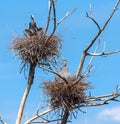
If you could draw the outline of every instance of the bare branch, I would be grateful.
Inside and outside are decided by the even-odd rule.
[[[87,55],[92,56],[105,56],[118,53],[120,52],[120,50],[115,50],[117,51],[108,52],[96,53],[87,53]]]
[[[61,23],[69,16],[74,12],[75,12],[77,8],[76,8],[71,11],[66,13],[66,14],[63,18],[58,21],[56,26],[57,26]]]
[[[85,67],[85,72],[84,70],[83,74],[87,72],[88,69],[89,71],[89,68],[94,58],[94,56],[92,56],[86,68]],[[97,51],[100,45],[101,40],[99,38],[98,44],[95,49],[93,53],[95,54]]]
[[[50,0],[48,2],[48,16],[47,25],[45,31],[45,35],[47,33],[50,21],[50,17],[52,5],[52,1]]]
[[[39,123],[46,123],[44,124],[48,123],[55,122],[57,121],[57,122],[61,120],[61,119],[47,120],[49,119],[45,118],[42,117],[43,120],[39,121],[35,121],[31,123],[36,123],[34,124]]]
[[[101,29],[100,31],[99,29],[99,31],[95,36],[90,43],[83,51],[82,57],[80,61],[80,63],[77,70],[76,74],[76,78],[77,77],[81,74],[84,63],[85,60],[87,55],[88,50],[92,47],[95,42],[104,30],[111,19],[115,12],[120,2],[120,0],[118,0],[114,7],[114,8],[110,15]]]
[[[104,42],[103,48],[103,52],[105,52],[106,47],[106,43]]]
[[[41,113],[34,116],[25,122],[24,124],[29,124],[38,118],[54,110],[55,109],[49,109]]]
[[[107,104],[109,104],[109,101],[116,101],[120,102],[120,100],[116,99],[120,96],[120,93],[118,93],[118,90],[120,90],[120,87],[118,87],[113,93],[99,96],[90,96],[86,97],[86,103],[81,104],[75,107],[74,109],[77,109],[83,107],[84,107],[99,106]]]
[[[49,41],[54,34],[56,30],[56,8],[55,1],[54,0],[50,0],[50,1],[52,5],[50,6],[53,6],[53,14],[54,18],[53,16],[54,25],[53,29],[50,35],[46,41],[47,43]],[[47,22],[49,23],[49,21]],[[50,24],[48,24],[48,25],[49,25]]]
[[[39,64],[38,66],[44,70],[45,70],[54,74],[58,76],[62,79],[68,84],[68,81],[63,77],[59,74],[52,70],[41,66]]]
[[[54,27],[52,32],[50,36],[51,38],[55,32],[56,28],[56,7],[55,2],[56,1],[52,0],[53,10],[54,19],[53,17],[54,23]]]
[[[90,14],[90,17],[86,11],[86,17],[92,20],[95,24],[99,30],[100,32],[101,30],[101,29],[98,23],[97,22]]]

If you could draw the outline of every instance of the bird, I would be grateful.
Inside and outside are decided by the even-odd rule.
[[[31,15],[31,22],[29,24],[29,28],[24,30],[24,33],[25,37],[28,37],[26,38],[37,35],[41,36],[45,34],[44,31],[45,30],[41,27],[37,27],[36,23],[34,19],[34,17],[35,16]]]
[[[69,68],[67,66],[67,61],[65,59],[64,61],[63,59],[62,66],[61,70],[57,73],[68,81],[71,81],[76,79],[76,76],[75,75],[70,73]],[[63,81],[63,79],[57,76],[55,76],[55,80],[57,81],[61,81],[59,82]]]
[[[37,28],[37,35],[41,36],[45,34],[44,30],[41,26],[40,28]]]
[[[38,28],[34,19],[34,17],[35,16],[31,15],[31,22],[29,24],[29,29],[31,33],[31,35],[35,35],[37,32],[37,30]]]
[[[25,37],[29,37],[35,35],[37,31],[36,21],[35,23],[34,18],[34,17],[35,16],[31,15],[31,22],[29,24],[29,28],[24,30],[24,33]]]
[[[24,32],[25,37],[29,38],[31,35],[31,33],[29,29],[25,29]]]

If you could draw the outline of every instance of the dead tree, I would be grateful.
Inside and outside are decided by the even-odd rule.
[[[102,56],[114,54],[120,52],[120,50],[118,50],[110,52],[105,52],[104,49],[102,53],[97,53],[101,40],[98,40],[110,21],[116,10],[120,2],[120,0],[117,1],[110,15],[102,27],[99,25],[97,21],[93,18],[92,13],[91,7],[90,10],[90,14],[86,13],[86,17],[90,19],[97,26],[98,30],[97,34],[96,34],[87,46],[83,51],[81,60],[77,70],[75,76],[74,80],[69,80],[63,75],[59,73],[55,69],[57,63],[56,59],[60,56],[59,51],[60,49],[61,39],[55,35],[55,32],[58,25],[66,19],[69,15],[73,13],[76,9],[74,9],[70,12],[66,13],[66,14],[61,20],[57,21],[56,18],[56,1],[54,0],[49,0],[48,3],[48,18],[45,30],[45,32],[41,35],[37,33],[32,30],[32,35],[30,34],[31,30],[30,29],[24,30],[29,34],[23,38],[16,38],[13,42],[11,46],[11,50],[15,51],[16,55],[20,57],[24,63],[23,67],[24,69],[27,64],[29,67],[28,82],[24,93],[21,102],[19,109],[18,114],[16,121],[16,124],[20,124],[21,122],[22,117],[26,101],[32,85],[34,80],[35,71],[36,67],[38,67],[55,75],[59,77],[62,80],[50,81],[44,82],[44,89],[46,92],[48,96],[48,100],[51,107],[51,108],[41,113],[40,114],[38,110],[35,115],[26,121],[25,124],[38,123],[60,122],[61,124],[65,124],[70,121],[68,120],[69,116],[72,112],[74,116],[74,114],[75,110],[81,110],[82,107],[93,106],[98,106],[106,104],[108,104],[110,100],[115,101],[119,101],[118,97],[120,96],[119,89],[120,89],[119,85],[114,92],[110,94],[99,96],[90,96],[92,95],[87,96],[85,93],[85,89],[86,90],[91,86],[89,82],[86,82],[87,75],[91,72],[91,64],[94,57],[95,56]],[[55,113],[60,112],[59,118],[58,118],[51,120],[43,116],[53,112],[51,113],[57,112]],[[50,24],[52,18],[53,20],[54,26],[52,31],[51,32],[49,36],[48,33],[47,35]],[[89,53],[89,51],[92,47],[97,41],[98,41],[98,46],[97,44],[96,48],[93,53]],[[92,56],[89,62],[88,63],[87,67],[83,68],[85,61],[88,56]],[[41,121],[38,121],[39,118],[41,118]],[[51,17],[52,13],[53,11],[53,17]]]
[[[52,69],[50,69],[43,67],[39,65],[39,67],[46,71],[47,71],[54,74],[58,77],[61,78],[62,82],[60,81],[51,81],[45,82],[45,90],[46,90],[49,97],[49,101],[51,105],[51,108],[41,113],[37,113],[37,114],[26,121],[25,124],[34,123],[47,123],[56,121],[59,122],[60,120],[60,124],[65,124],[69,121],[68,119],[70,114],[75,112],[77,110],[82,110],[79,108],[86,107],[95,106],[99,106],[107,104],[111,101],[116,101],[120,102],[119,98],[120,94],[119,92],[120,88],[118,85],[115,90],[110,94],[107,94],[99,96],[93,96],[84,94],[84,92],[90,85],[89,83],[85,82],[85,80],[88,74],[92,71],[91,64],[94,57],[95,56],[106,56],[120,52],[120,50],[106,52],[103,47],[103,51],[101,53],[97,53],[101,41],[100,37],[106,27],[109,23],[117,9],[120,2],[120,0],[117,0],[117,1],[112,11],[107,19],[103,25],[104,26],[100,26],[99,24],[94,18],[92,14],[92,9],[90,6],[90,14],[86,13],[86,17],[90,19],[95,24],[98,29],[98,31],[97,33],[90,42],[87,46],[83,51],[78,68],[75,75],[76,75],[76,79],[72,81],[72,82],[68,80],[61,74]],[[49,120],[48,118],[46,119],[43,117],[44,115],[53,112],[53,113],[57,111],[62,111],[59,118],[56,120]],[[49,12],[47,27],[45,32],[47,32],[48,26],[49,26],[50,18],[51,6],[49,6],[49,9],[48,14]],[[83,67],[85,63],[85,61],[88,56],[91,56],[91,58],[86,67],[84,69]],[[98,43],[93,53],[90,53],[89,51],[93,46],[97,41]],[[36,120],[40,118],[44,120],[45,121],[38,121]],[[52,4],[52,0],[49,0],[50,4]],[[56,22],[56,20],[54,17],[54,22]],[[56,25],[54,25],[54,29],[56,28]],[[66,15],[62,20],[65,18],[66,18],[67,14]],[[54,6],[53,9],[55,10]],[[78,91],[82,90],[81,91],[81,92]],[[60,23],[55,23],[58,24]],[[54,34],[54,30],[53,31]]]

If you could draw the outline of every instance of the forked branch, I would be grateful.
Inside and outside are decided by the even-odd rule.
[[[37,114],[25,122],[24,124],[29,124],[33,122],[33,121],[46,114],[54,110],[55,109],[49,109],[39,114]]]
[[[107,52],[95,53],[87,53],[87,55],[92,56],[105,56],[118,53],[120,52],[120,50],[115,50],[117,51]]]
[[[116,11],[118,6],[120,2],[120,0],[118,0],[115,5],[112,12],[111,11],[110,15],[102,27],[101,29],[97,24],[96,22],[97,27],[100,29],[99,31],[94,37],[88,45],[83,51],[79,66],[78,67],[76,74],[77,79],[80,75],[81,75],[83,66],[87,55],[88,51],[93,45],[101,34],[104,30],[109,22],[113,16],[115,12]]]
[[[93,21],[99,30],[100,32],[101,30],[101,28],[97,21],[90,15],[90,17],[86,11],[86,17],[87,17]]]
[[[65,16],[57,22],[56,17],[56,4],[55,0],[49,0],[48,9],[48,16],[47,25],[45,31],[45,35],[47,33],[49,26],[51,18],[51,11],[53,6],[53,18],[54,24],[53,29],[50,35],[46,41],[47,43],[54,34],[58,25],[62,22],[70,15],[76,10],[76,8],[69,12],[67,12]]]

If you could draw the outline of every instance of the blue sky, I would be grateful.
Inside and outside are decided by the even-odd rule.
[[[23,30],[28,27],[28,24],[30,20],[30,15],[33,14],[38,25],[44,27],[45,27],[46,23],[47,13],[47,0],[35,0],[37,1],[29,0],[22,0],[18,1],[14,0],[5,0],[0,3],[0,10],[1,14],[0,21],[0,67],[0,115],[5,119],[8,124],[14,124],[17,114],[19,106],[20,101],[26,85],[27,81],[24,76],[24,73],[19,74],[21,67],[20,60],[16,58],[12,52],[8,49],[12,40],[13,40],[16,35],[23,37]],[[74,13],[63,22],[61,24],[57,29],[56,33],[62,37],[63,41],[62,54],[68,62],[68,66],[71,72],[74,73],[76,72],[80,59],[82,51],[96,34],[97,30],[96,26],[87,18],[85,16],[86,11],[90,12],[89,11],[89,5],[91,4],[93,8],[93,15],[101,26],[105,21],[109,15],[116,1],[117,0],[98,0],[89,0],[85,1],[77,0],[76,1],[70,0],[57,0],[57,20],[61,19],[65,15],[67,11],[77,8],[76,12]],[[87,80],[90,81],[93,88],[91,91],[93,95],[100,95],[110,93],[115,89],[117,84],[120,84],[120,78],[119,74],[120,70],[120,54],[116,54],[106,57],[95,57],[93,63],[92,63],[95,69]],[[105,124],[107,123],[112,124],[116,124],[120,123],[120,107],[119,103],[114,103],[112,102],[108,105],[100,107],[83,108],[88,113],[84,114],[79,112],[77,120],[73,119],[73,124],[94,124]],[[102,36],[101,48],[102,50],[103,43],[106,42],[106,51],[110,51],[120,49],[120,13],[120,9],[118,9],[113,17],[111,21],[105,30]],[[37,69],[34,84],[29,95],[27,103],[25,108],[24,115],[30,117],[40,103],[43,96],[41,92],[39,87],[43,81],[50,78],[48,73],[45,73],[39,69]],[[26,70],[26,76],[28,73]]]

